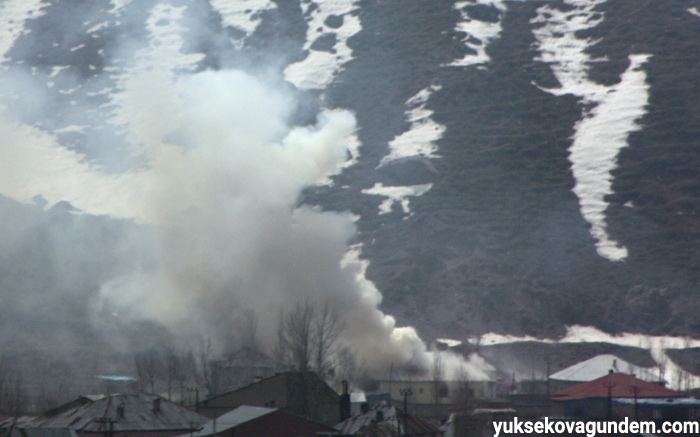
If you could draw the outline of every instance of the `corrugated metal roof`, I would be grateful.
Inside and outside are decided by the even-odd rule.
[[[307,372],[303,373],[296,371],[286,371],[259,380],[249,384],[211,397],[199,403],[200,406],[206,408],[209,402],[217,399],[224,398],[234,393],[245,391],[255,386],[259,386],[263,384],[276,379],[280,380],[289,387],[306,380],[306,383],[311,384],[315,389],[322,390],[327,394],[339,399],[340,395],[321,378],[314,372]]]
[[[76,407],[50,417],[41,417],[27,424],[27,427],[54,428],[71,428],[77,431],[98,432],[109,431],[111,421],[112,431],[154,431],[199,429],[209,418],[155,395],[135,394],[131,395],[109,395],[88,404]],[[154,409],[154,404],[160,402],[158,410]]]
[[[10,435],[10,437],[78,437],[74,430],[66,428],[15,428]]]
[[[610,388],[612,398],[631,398],[635,397],[635,391],[638,398],[661,398],[684,397],[686,396],[682,393],[674,391],[653,383],[634,379],[629,375],[622,373],[611,373],[603,377],[592,381],[579,384],[554,394],[552,398],[555,400],[568,400],[592,398],[603,398],[608,396],[608,389]]]
[[[206,423],[202,429],[194,435],[200,436],[209,435],[221,432],[228,429],[234,428],[242,424],[266,415],[278,410],[269,408],[250,406],[242,406],[222,415],[217,418]]]
[[[399,435],[399,430],[402,434],[419,435],[438,435],[442,433],[438,428],[428,422],[410,415],[404,415],[403,411],[391,405],[379,405],[370,409],[368,412],[356,415],[339,424],[335,427],[341,434],[377,436],[378,437]],[[377,420],[379,412],[382,420]],[[408,428],[406,431],[404,427]]]
[[[0,428],[8,428],[12,426],[22,426],[37,419],[37,416],[21,416],[17,417],[11,416],[0,416]]]
[[[662,380],[659,376],[655,374],[648,369],[637,366],[613,355],[607,354],[603,354],[578,363],[551,375],[550,379],[565,381],[586,382],[602,377],[608,374],[610,370],[617,373],[635,374],[638,379],[651,382],[656,382]]]

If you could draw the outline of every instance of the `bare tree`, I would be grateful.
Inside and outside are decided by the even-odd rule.
[[[5,383],[5,389],[3,395],[2,403],[4,407],[5,412],[13,416],[18,416],[22,414],[26,406],[27,400],[23,380],[23,376],[21,371],[17,369],[11,369]]]
[[[284,310],[280,310],[278,318],[276,341],[272,349],[273,359],[279,364],[285,366],[292,366],[292,360],[290,354],[290,350],[291,348],[288,343],[284,324],[285,314]]]
[[[336,366],[335,377],[336,387],[340,387],[343,381],[347,381],[350,387],[358,387],[360,380],[366,375],[366,366],[364,362],[358,362],[357,358],[357,354],[352,351],[349,347],[341,346],[336,350]]]
[[[181,353],[180,357],[181,369],[180,367],[181,372],[176,375],[175,381],[178,385],[180,391],[181,401],[184,405],[187,389],[188,384],[195,382],[197,373],[195,357],[191,351]]]
[[[0,356],[0,411],[4,411],[5,406],[4,403],[5,393],[9,380],[10,373],[9,362],[4,356]]]
[[[196,357],[197,377],[199,381],[205,388],[210,396],[217,392],[218,386],[215,373],[212,366],[212,350],[211,339],[207,339],[201,338],[199,348],[198,346]]]
[[[314,330],[313,335],[313,345],[315,349],[315,369],[320,376],[326,376],[329,370],[332,366],[332,357],[336,343],[344,328],[344,324],[341,319],[340,315],[336,309],[331,307],[327,301],[319,310],[315,312],[316,316],[313,325]]]
[[[433,400],[435,405],[439,404],[440,398],[444,396],[444,391],[445,383],[443,379],[444,377],[444,366],[442,358],[438,349],[433,350],[433,361],[431,370],[432,390]]]
[[[278,341],[275,351],[275,355],[284,362],[291,362],[295,368],[301,371],[313,369],[323,377],[327,376],[333,365],[333,360],[336,350],[337,341],[343,330],[344,326],[339,313],[327,303],[319,307],[307,300],[296,304],[290,312],[281,311],[278,329]]]
[[[165,361],[166,385],[167,399],[172,401],[172,395],[173,387],[177,378],[182,376],[182,366],[180,361],[180,357],[173,347],[168,347],[165,351]]]
[[[467,371],[462,365],[455,376],[453,401],[457,408],[466,411],[470,409],[473,402],[474,394],[470,384],[469,376]]]
[[[307,300],[302,303],[297,303],[290,313],[282,313],[280,323],[282,327],[281,333],[282,337],[280,346],[288,349],[288,353],[284,354],[290,356],[296,369],[303,372],[309,370],[312,358],[314,318],[315,316],[315,307]]]
[[[155,384],[157,379],[161,373],[163,368],[163,364],[160,355],[157,350],[153,349],[137,353],[134,357],[135,365],[140,389],[144,390],[149,387],[151,393],[155,393]]]
[[[257,351],[259,349],[259,345],[257,333],[258,327],[258,320],[256,315],[252,310],[244,313],[244,314],[238,321],[238,328],[241,345]]]
[[[47,362],[39,362],[38,367],[38,372],[39,392],[34,404],[43,411],[57,406],[71,398],[74,385],[74,374],[73,367],[67,362],[60,359],[55,359]]]

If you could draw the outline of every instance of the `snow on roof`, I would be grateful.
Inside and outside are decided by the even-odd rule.
[[[352,392],[351,394],[350,392],[351,403],[362,403],[367,402],[366,396],[364,392]]]
[[[634,373],[637,378],[644,381],[659,382],[661,378],[648,369],[634,365],[613,355],[607,354],[596,356],[588,360],[581,362],[555,373],[550,375],[550,379],[564,381],[572,381],[581,382],[590,381],[607,375],[611,370],[614,372],[630,374]]]
[[[145,394],[110,394],[91,402],[68,409],[52,416],[42,416],[27,424],[26,427],[51,428],[70,428],[79,432],[105,432],[108,426],[115,432],[138,431],[183,431],[195,429],[209,419],[189,409],[155,395]]]

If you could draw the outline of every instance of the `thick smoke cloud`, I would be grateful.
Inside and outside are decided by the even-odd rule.
[[[322,110],[312,126],[290,126],[298,106],[294,96],[273,71],[257,68],[254,74],[233,68],[201,69],[203,54],[183,54],[186,30],[206,26],[186,14],[186,7],[158,4],[119,15],[122,24],[142,19],[148,39],[126,40],[111,48],[114,58],[105,62],[108,68],[84,82],[70,70],[54,78],[83,88],[72,93],[70,101],[55,100],[55,93],[23,67],[9,64],[1,76],[13,93],[3,95],[3,113],[0,119],[0,193],[22,202],[45,198],[47,209],[66,201],[88,218],[72,220],[70,235],[81,234],[80,225],[93,216],[132,221],[106,239],[76,248],[55,238],[56,258],[87,258],[107,243],[113,251],[99,257],[105,267],[91,282],[74,278],[51,297],[57,301],[82,301],[93,325],[117,346],[128,346],[119,328],[148,321],[165,327],[180,341],[209,337],[220,352],[241,342],[237,334],[243,320],[255,313],[261,344],[268,349],[274,343],[279,311],[302,301],[327,302],[339,311],[347,328],[341,341],[352,348],[371,369],[408,362],[429,369],[432,356],[413,328],[396,328],[394,319],[378,310],[382,295],[364,276],[365,265],[348,245],[355,232],[351,214],[330,212],[298,204],[302,190],[338,171],[347,159],[350,138],[356,128],[354,115],[344,110]],[[10,110],[17,95],[28,96],[19,116]],[[484,363],[469,363],[472,378],[483,378]],[[69,132],[83,139],[83,148],[60,139]],[[76,300],[70,288],[78,283],[83,292]],[[465,364],[450,356],[447,368]],[[52,236],[66,230],[49,224]],[[83,125],[65,126],[66,121],[84,121]],[[47,84],[56,71],[44,72]],[[5,228],[6,233],[20,236],[15,229]],[[69,262],[64,268],[81,268]],[[61,261],[50,263],[60,270]]]
[[[289,129],[285,122],[294,106],[288,97],[241,71],[207,71],[178,79],[172,86],[173,96],[168,96],[170,121],[162,114],[153,132],[141,132],[142,138],[157,140],[144,142],[149,170],[142,175],[145,182],[139,185],[143,219],[156,224],[160,253],[153,269],[144,268],[106,283],[100,290],[99,308],[121,316],[152,319],[187,334],[213,337],[220,349],[235,343],[238,320],[251,310],[258,316],[263,345],[273,345],[278,312],[301,301],[328,302],[340,311],[348,329],[344,340],[374,367],[418,359],[422,366],[429,361],[423,344],[412,328],[396,329],[393,319],[379,312],[380,294],[364,277],[361,263],[346,256],[348,244],[355,232],[351,215],[295,206],[303,188],[324,178],[346,160],[348,139],[356,126],[353,115],[343,111],[324,111],[315,126]],[[177,137],[176,145],[157,139]],[[153,109],[163,104],[156,101]]]

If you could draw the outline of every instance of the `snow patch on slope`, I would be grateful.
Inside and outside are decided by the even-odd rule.
[[[361,190],[365,194],[383,196],[387,198],[379,205],[379,214],[386,214],[391,212],[395,203],[399,202],[405,214],[410,214],[410,209],[409,204],[411,196],[419,196],[424,194],[432,188],[432,184],[427,184],[407,186],[385,186],[381,183],[376,183],[372,188]]]
[[[240,0],[236,1],[226,0],[210,0],[211,6],[221,15],[223,27],[233,27],[245,32],[245,36],[239,41],[235,45],[240,47],[245,39],[255,32],[262,20],[260,15],[262,11],[273,9],[278,7],[269,0]]]
[[[168,132],[177,130],[177,126],[164,126],[163,120],[174,119],[165,115],[177,106],[174,101],[168,106],[154,107],[157,103],[166,101],[172,96],[171,85],[178,73],[195,72],[199,62],[206,57],[202,54],[183,54],[181,50],[184,44],[182,33],[185,29],[180,23],[186,11],[187,6],[177,7],[165,4],[157,4],[152,9],[146,23],[146,28],[150,35],[148,46],[137,51],[121,74],[115,75],[117,89],[112,93],[110,106],[114,108],[113,115],[110,122],[122,128],[130,143],[136,147],[146,144],[158,143],[161,139],[152,138],[153,132],[159,132],[164,135]],[[153,113],[163,115],[154,119]],[[161,129],[154,129],[155,125]]]
[[[103,214],[121,218],[135,218],[141,221],[153,221],[152,206],[144,203],[143,188],[153,185],[154,173],[139,169],[120,174],[109,174],[90,164],[86,157],[62,146],[54,134],[76,131],[82,127],[58,130],[52,134],[34,126],[28,126],[12,121],[4,108],[0,108],[0,136],[3,140],[4,155],[13,157],[0,163],[0,192],[22,202],[29,202],[35,195],[41,195],[48,203],[48,207],[60,201],[67,201],[80,210],[98,215]],[[186,11],[186,6],[176,7],[165,4],[156,4],[145,23],[150,35],[149,45],[138,50],[122,70],[111,66],[104,69],[109,73],[119,70],[119,74],[111,76],[118,83],[115,90],[106,89],[111,101],[104,106],[112,111],[108,121],[119,127],[132,145],[134,156],[145,152],[144,145],[161,148],[160,154],[178,154],[178,147],[162,143],[162,135],[178,127],[164,121],[173,119],[177,102],[172,99],[172,85],[177,73],[194,71],[204,54],[181,54],[183,43],[181,33],[185,28],[179,24]],[[52,70],[51,76],[59,74],[63,67]],[[172,105],[163,105],[170,98]],[[32,89],[26,92],[37,93]]]
[[[620,261],[627,257],[627,249],[607,235],[605,212],[609,204],[605,199],[612,191],[612,172],[617,166],[617,155],[626,146],[629,133],[641,129],[637,122],[645,113],[645,108],[648,101],[648,86],[642,66],[651,55],[640,54],[630,55],[630,65],[617,85],[605,86],[596,83],[588,78],[588,64],[593,61],[584,51],[598,41],[576,38],[576,32],[597,26],[603,19],[603,15],[596,15],[594,8],[606,0],[568,0],[568,4],[576,7],[571,11],[563,12],[547,5],[538,9],[538,16],[531,21],[543,25],[533,31],[540,49],[540,59],[550,65],[562,87],[554,89],[541,89],[557,96],[571,94],[581,97],[583,102],[592,108],[584,111],[583,118],[576,125],[569,158],[572,163],[572,172],[576,182],[573,190],[578,197],[582,216],[591,224],[591,234],[596,240],[596,249],[599,255],[614,261]]]
[[[463,1],[455,3],[454,8],[460,11],[462,20],[455,26],[455,31],[466,34],[463,43],[470,49],[476,51],[476,54],[467,54],[461,59],[452,62],[447,66],[453,66],[462,67],[472,65],[488,63],[490,59],[486,53],[486,49],[489,42],[499,37],[502,29],[500,21],[493,23],[472,19],[464,9],[466,6],[473,5],[473,2]],[[505,3],[500,0],[478,0],[478,4],[490,6],[496,8],[503,13],[506,9]]]
[[[12,47],[16,39],[23,34],[29,32],[25,27],[26,21],[31,18],[37,18],[43,14],[42,9],[50,4],[39,0],[6,0],[0,4],[0,64],[10,60],[5,57]]]
[[[406,105],[410,108],[406,112],[406,119],[412,123],[409,130],[396,137],[389,143],[390,153],[382,159],[380,165],[398,159],[415,157],[434,158],[440,158],[435,153],[438,147],[433,143],[441,138],[447,127],[432,120],[433,111],[425,108],[427,101],[433,92],[441,89],[440,85],[432,85],[418,92],[418,93],[406,101]]]
[[[303,48],[308,52],[307,57],[302,61],[289,65],[284,71],[286,80],[292,83],[299,89],[325,89],[343,68],[343,65],[352,59],[352,51],[347,44],[347,40],[362,30],[360,19],[356,12],[358,7],[356,0],[326,0],[313,2],[318,6],[309,13],[310,5],[305,5],[304,10],[308,27],[306,41]],[[333,35],[336,41],[330,51],[321,51],[310,48],[323,35]],[[342,21],[340,26],[336,28],[328,25],[329,16]]]

